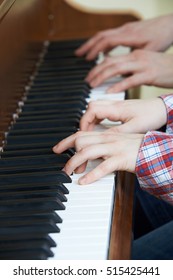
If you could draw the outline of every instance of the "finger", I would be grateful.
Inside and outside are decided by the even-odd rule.
[[[122,62],[124,63],[111,64],[113,65],[109,66],[106,68],[95,77],[94,78],[90,83],[91,87],[96,87],[98,86],[107,80],[118,75],[124,75],[135,72],[140,69],[138,63],[126,62]]]
[[[113,59],[111,58],[106,58],[103,62],[95,66],[88,74],[85,80],[89,83],[90,83],[90,81],[102,71],[108,66],[112,65],[113,61]]]
[[[89,105],[89,106],[85,113],[82,117],[80,121],[80,128],[82,131],[86,131],[93,130],[94,126],[97,121],[97,113],[96,108],[94,108],[92,104],[92,106]]]
[[[75,145],[77,153],[78,152],[79,152],[83,149],[89,146],[99,144],[107,143],[111,141],[112,141],[112,135],[110,136],[111,132],[109,135],[100,134],[98,138],[98,135],[82,136],[78,138],[78,141],[76,141],[76,145]],[[76,168],[75,171],[75,173],[82,173],[84,172],[86,168],[87,162],[84,163]]]
[[[108,89],[107,92],[108,93],[116,93],[127,90],[128,89],[145,84],[147,80],[147,79],[144,73],[139,73],[141,74],[135,74],[129,77],[124,79]]]
[[[83,148],[88,146],[92,144],[94,144],[94,139],[99,139],[97,138],[96,138],[90,135],[91,136],[87,136],[88,135],[84,136],[81,136],[76,139],[75,146],[76,152],[78,152],[82,150]],[[74,171],[76,174],[83,173],[85,171],[87,164],[87,162],[84,163],[77,167]]]
[[[91,38],[85,43],[75,51],[75,54],[78,56],[83,56],[91,52],[92,52],[92,51],[95,47],[96,46],[100,45],[100,41],[102,40],[104,32],[100,32],[98,33],[94,36]],[[88,54],[86,58],[89,60],[91,59],[91,60],[95,58],[96,57],[98,53],[96,53],[94,57],[88,57]]]
[[[121,159],[120,159],[117,157],[111,157],[104,161],[91,171],[80,178],[78,182],[82,185],[87,184],[88,184],[92,183],[109,174],[115,171],[116,170],[120,170],[121,168]]]
[[[95,36],[91,38],[88,40],[77,49],[76,48],[75,54],[78,56],[84,56],[93,46],[93,45],[97,43],[97,40],[99,40],[98,36],[96,34]]]
[[[80,129],[83,131],[89,131],[93,130],[94,126],[104,119],[109,117],[111,114],[113,115],[115,111],[114,106],[112,103],[112,101],[107,101],[99,100],[101,101],[96,101],[90,102],[88,108],[85,113],[81,119],[80,124]],[[109,107],[109,111],[108,109]]]
[[[77,138],[83,136],[87,134],[89,135],[93,135],[94,132],[82,132],[78,131],[78,132],[73,134],[59,142],[58,144],[53,147],[53,151],[56,153],[61,153],[70,148],[76,147],[75,146],[75,142]]]
[[[110,67],[115,66],[115,67],[122,64],[120,63],[124,63],[126,64],[131,61],[134,61],[134,59],[132,55],[131,54],[127,54],[123,55],[114,57],[108,57],[101,63],[96,66],[90,71],[85,80],[89,83],[90,83],[98,76]]]
[[[73,171],[84,163],[88,161],[88,160],[92,160],[96,159],[101,158],[104,156],[110,156],[111,152],[109,145],[105,144],[100,144],[96,145],[93,145],[85,148],[80,151],[73,156],[66,164],[64,168],[64,170],[68,175],[72,174]]]
[[[97,124],[102,120],[103,120],[102,116],[99,116],[101,112],[102,115],[102,108],[100,105],[99,107],[97,106],[94,110],[90,110],[90,109],[86,111],[86,112],[81,119],[80,123],[80,127],[81,131],[91,131],[93,130],[95,125]]]
[[[107,37],[103,38],[99,38],[101,39],[97,41],[97,44],[95,44],[94,43],[93,48],[90,49],[87,54],[86,57],[87,60],[92,60],[96,58],[100,52],[106,52],[112,49],[111,38]]]

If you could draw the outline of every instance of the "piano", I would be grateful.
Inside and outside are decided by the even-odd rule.
[[[96,62],[86,62],[84,58],[76,58],[73,51],[83,42],[83,38],[89,37],[99,30],[118,26],[128,21],[138,20],[137,16],[129,14],[92,14],[76,9],[63,0],[5,0],[0,2],[0,60],[1,64],[0,71],[1,100],[0,105],[0,142],[1,152],[0,157],[0,259],[90,259],[130,259],[132,235],[133,195],[134,175],[124,172],[117,172],[115,177],[113,173],[91,185],[81,187],[77,183],[78,176],[74,174],[69,178],[62,170],[63,166],[75,152],[72,148],[61,155],[54,155],[51,148],[60,140],[77,131],[81,116],[86,108],[88,99],[92,98],[96,99],[99,91],[103,96],[108,83],[100,88],[92,91],[83,79]],[[88,168],[93,168],[93,163],[89,163]]]

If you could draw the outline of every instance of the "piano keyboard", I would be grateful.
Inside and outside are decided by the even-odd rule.
[[[106,259],[108,255],[114,192],[114,174],[109,175],[95,183],[87,186],[78,186],[77,181],[79,175],[74,174],[71,178],[61,171],[66,162],[74,153],[73,148],[61,155],[54,155],[51,148],[60,140],[77,131],[81,116],[86,107],[88,101],[103,98],[124,99],[124,93],[117,95],[105,95],[105,89],[114,81],[110,81],[94,90],[90,90],[83,80],[87,73],[95,63],[87,62],[82,58],[75,58],[73,54],[75,48],[79,46],[82,41],[68,41],[66,42],[55,42],[44,48],[42,57],[38,64],[37,70],[31,78],[30,84],[26,88],[26,92],[19,104],[18,112],[14,114],[14,120],[5,136],[0,162],[0,191],[1,195],[0,214],[1,227],[0,232],[0,259]],[[87,171],[95,165],[97,161],[88,163]],[[106,122],[98,128],[99,129],[111,124]]]

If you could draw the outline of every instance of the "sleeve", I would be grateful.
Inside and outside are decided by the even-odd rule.
[[[144,137],[143,141],[139,150],[138,156],[136,164],[136,174],[141,188],[153,195],[172,204],[173,206],[173,135],[161,132],[153,131],[149,131]]]
[[[169,95],[163,95],[159,97],[163,100],[163,101],[165,104],[166,109],[167,113],[167,121],[166,132],[170,134],[173,133],[173,94]]]

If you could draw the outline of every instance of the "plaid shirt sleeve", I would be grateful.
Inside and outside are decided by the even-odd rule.
[[[164,95],[160,96],[165,104],[167,113],[167,123],[166,132],[170,134],[173,133],[173,94],[171,95]]]
[[[136,164],[136,173],[141,188],[145,190],[151,194],[172,204],[173,206],[173,95],[166,96],[160,96],[165,104],[167,111],[167,122],[166,133],[154,131],[149,131],[145,136],[140,148]]]

